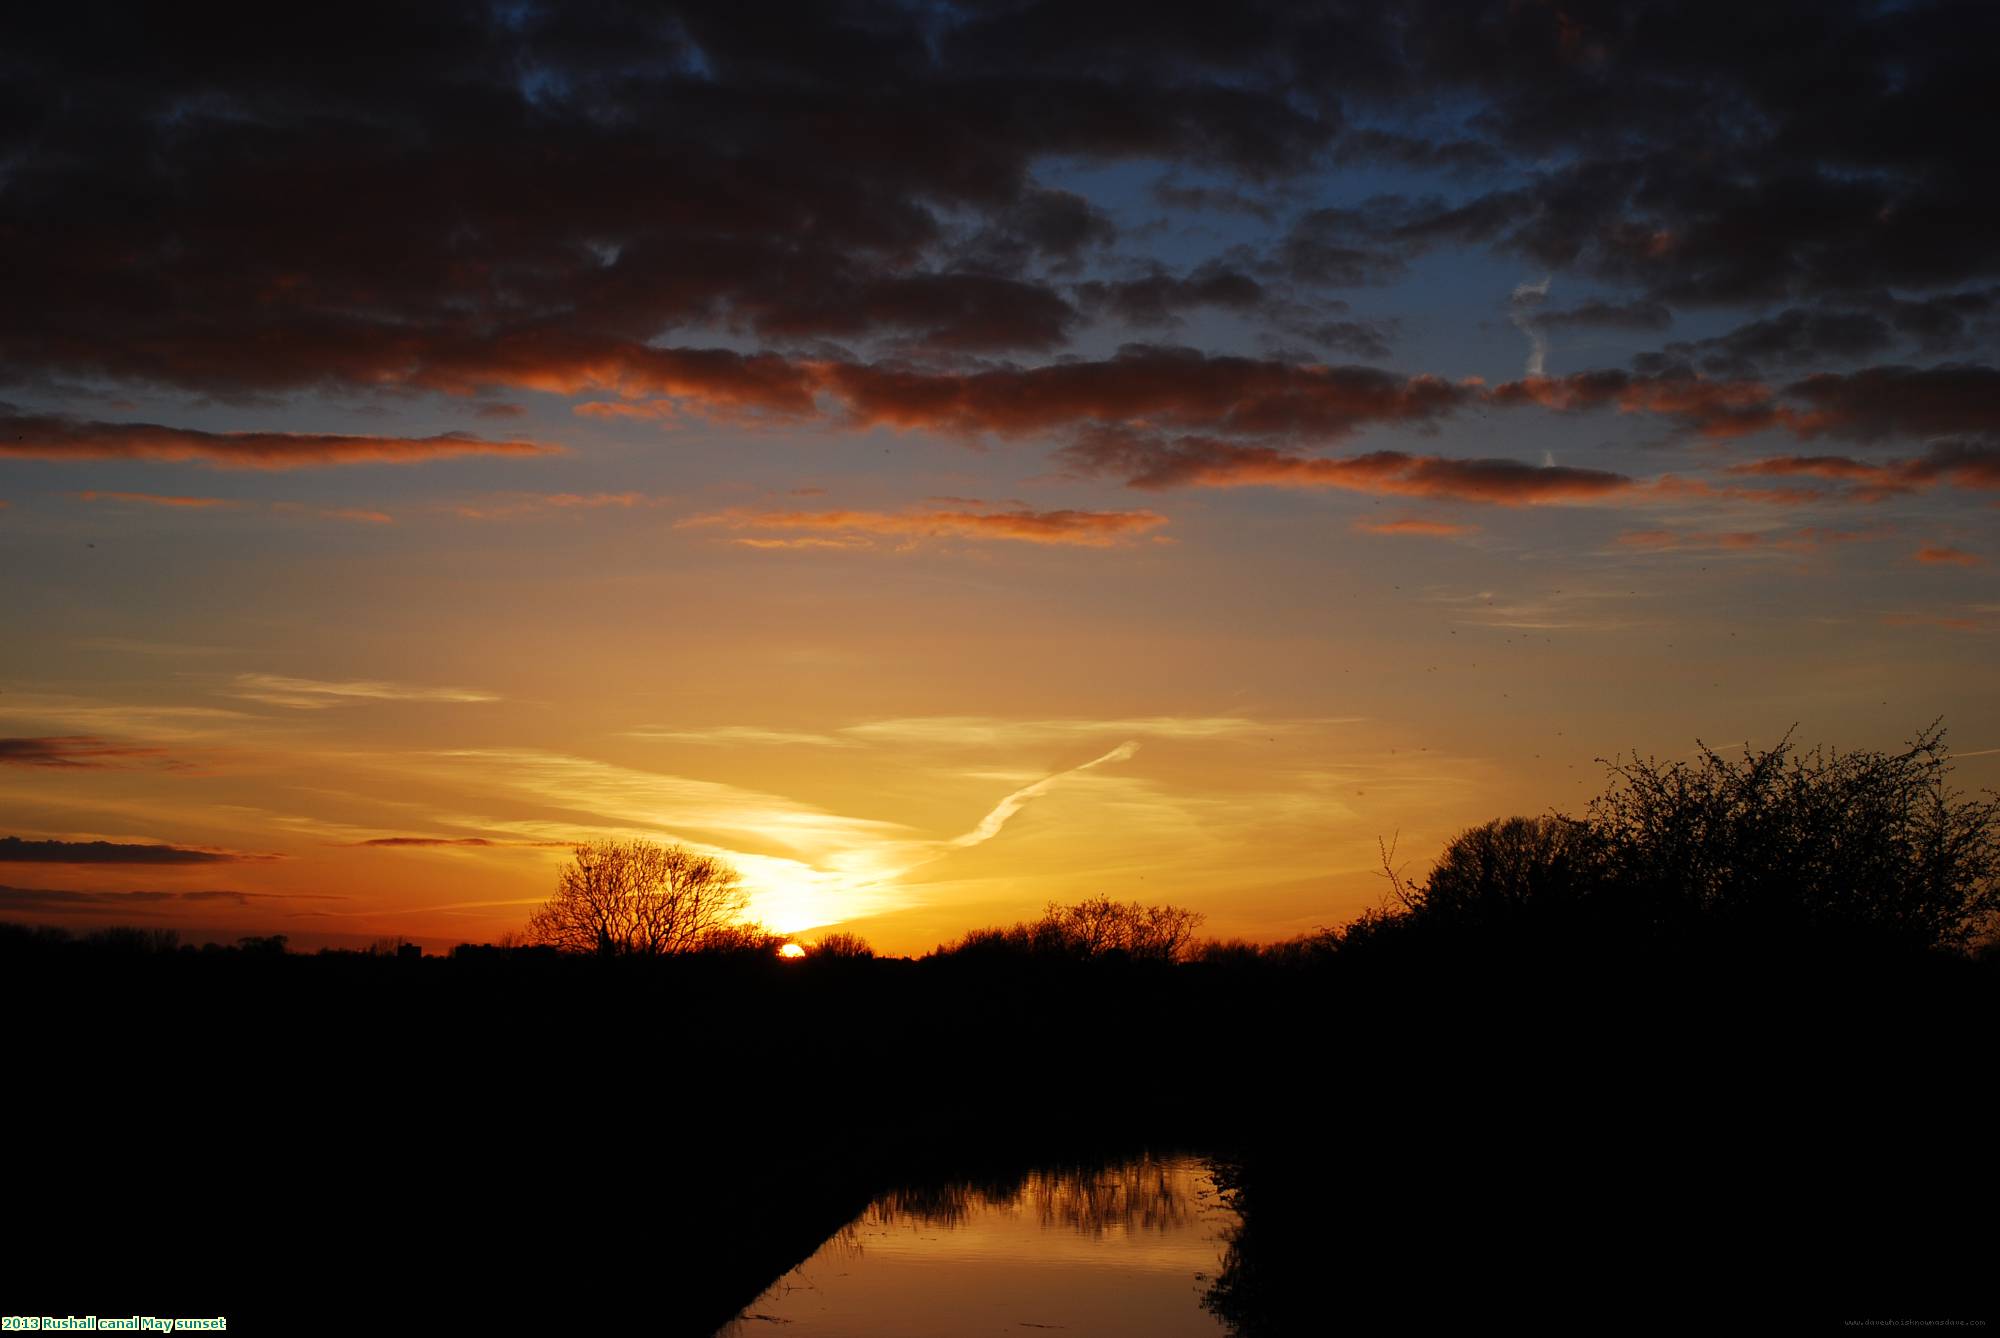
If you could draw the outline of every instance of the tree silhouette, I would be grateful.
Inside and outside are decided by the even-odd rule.
[[[1581,903],[1602,881],[1605,842],[1589,823],[1559,816],[1517,817],[1493,821],[1460,834],[1439,858],[1421,895],[1426,913],[1459,921],[1480,921],[1523,913],[1555,911]]]
[[[608,841],[579,845],[559,874],[557,892],[528,919],[526,942],[569,951],[652,956],[696,950],[741,935],[736,922],[749,903],[736,870],[719,860],[681,847],[640,840],[626,842]]]

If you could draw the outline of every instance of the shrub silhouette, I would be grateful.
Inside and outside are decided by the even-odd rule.
[[[1943,729],[1934,723],[1900,752],[1794,753],[1788,736],[1772,749],[1731,762],[1703,746],[1699,762],[1663,765],[1649,759],[1613,768],[1617,783],[1591,806],[1589,823],[1606,844],[1609,879],[1634,907],[1662,926],[1697,921],[1743,936],[1806,933],[1871,939],[1922,948],[1963,946],[2000,912],[2000,798],[1972,799],[1950,790]]]
[[[1973,799],[1951,790],[1943,730],[1934,723],[1900,752],[1795,751],[1790,738],[1733,762],[1704,745],[1696,762],[1661,763],[1651,758],[1610,765],[1612,786],[1590,804],[1586,817],[1509,818],[1474,827],[1452,840],[1424,885],[1408,884],[1389,871],[1413,925],[1462,929],[1562,922],[1652,936],[1693,937],[1744,944],[1808,940],[1920,949],[1962,947],[1992,927],[2000,911],[2000,798]]]

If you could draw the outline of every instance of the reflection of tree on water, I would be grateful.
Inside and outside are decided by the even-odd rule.
[[[880,1196],[870,1208],[867,1221],[886,1226],[909,1222],[931,1227],[955,1227],[982,1210],[1024,1214],[1045,1229],[1062,1227],[1093,1238],[1112,1232],[1170,1232],[1191,1224],[1199,1202],[1196,1172],[1189,1163],[1142,1156],[1121,1162],[1071,1164],[1008,1175],[934,1182],[903,1187]]]

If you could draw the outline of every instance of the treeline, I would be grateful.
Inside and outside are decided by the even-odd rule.
[[[1022,957],[1047,960],[1179,962],[1192,956],[1196,947],[1195,933],[1205,917],[1198,912],[1173,906],[1118,902],[1104,896],[1069,904],[1050,902],[1041,917],[1033,921],[971,931],[952,943],[939,945],[933,956],[978,959]]]

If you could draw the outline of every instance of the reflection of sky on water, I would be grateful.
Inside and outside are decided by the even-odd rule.
[[[1015,1334],[1058,1328],[1071,1333],[1134,1335],[1216,1334],[1223,1329],[1199,1304],[1220,1265],[1225,1233],[1238,1219],[1220,1200],[1205,1163],[1196,1158],[1142,1158],[1106,1167],[1048,1169],[1017,1178],[906,1189],[888,1193],[747,1308],[727,1338],[749,1338],[761,1332],[858,1338],[908,1338],[944,1334]]]

